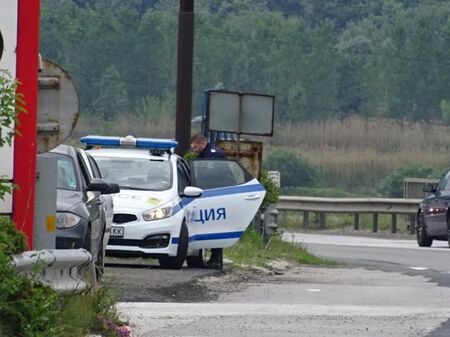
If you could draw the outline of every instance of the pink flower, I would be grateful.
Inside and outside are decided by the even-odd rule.
[[[132,331],[130,327],[128,326],[117,326],[115,329],[115,330],[118,334],[119,337],[133,337]]]

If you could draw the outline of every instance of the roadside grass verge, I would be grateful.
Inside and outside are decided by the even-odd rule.
[[[336,264],[333,261],[322,259],[311,254],[301,246],[294,243],[283,241],[279,235],[274,235],[268,244],[265,244],[259,234],[253,230],[248,229],[241,238],[237,244],[230,248],[224,250],[225,257],[231,259],[236,266],[258,266],[262,267],[266,266],[269,261],[281,259],[301,264],[316,265],[326,265],[328,266]]]
[[[119,318],[115,306],[117,296],[107,287],[100,287],[95,290],[76,294],[64,295],[60,297],[60,337],[76,337],[85,336],[94,333],[99,333],[106,337],[115,337],[119,335],[110,328],[113,324],[120,325],[124,324]]]
[[[105,337],[119,336],[113,329],[116,325],[123,325],[119,318],[115,308],[117,296],[109,289],[107,284],[98,286],[94,289],[79,293],[60,294],[50,287],[39,282],[33,275],[26,277],[18,274],[13,262],[13,255],[18,254],[26,250],[26,242],[24,234],[16,230],[15,224],[7,217],[0,216],[0,337],[82,337],[92,333],[100,333]],[[39,273],[42,267],[36,264],[35,272]]]

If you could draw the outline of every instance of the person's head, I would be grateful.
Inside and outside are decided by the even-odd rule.
[[[191,138],[190,145],[192,151],[199,154],[203,152],[203,151],[207,145],[207,138],[200,134],[196,134]]]

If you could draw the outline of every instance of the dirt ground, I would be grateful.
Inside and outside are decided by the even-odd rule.
[[[157,262],[147,259],[125,258],[116,258],[108,257],[105,272],[101,282],[113,289],[117,293],[119,302],[177,302],[181,303],[196,302],[207,302],[217,300],[220,294],[237,291],[249,284],[263,281],[281,274],[293,265],[283,261],[274,261],[269,269],[254,267],[247,269],[231,268],[231,264],[226,262],[223,271],[207,269],[195,269],[184,267],[180,270],[166,270],[158,267]]]

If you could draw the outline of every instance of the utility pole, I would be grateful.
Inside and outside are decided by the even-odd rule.
[[[179,144],[176,152],[181,155],[185,154],[189,149],[190,143],[192,104],[192,84],[193,62],[194,19],[194,0],[180,0],[179,20],[178,31],[178,44],[177,67],[177,89],[176,112],[176,126],[175,137]]]

